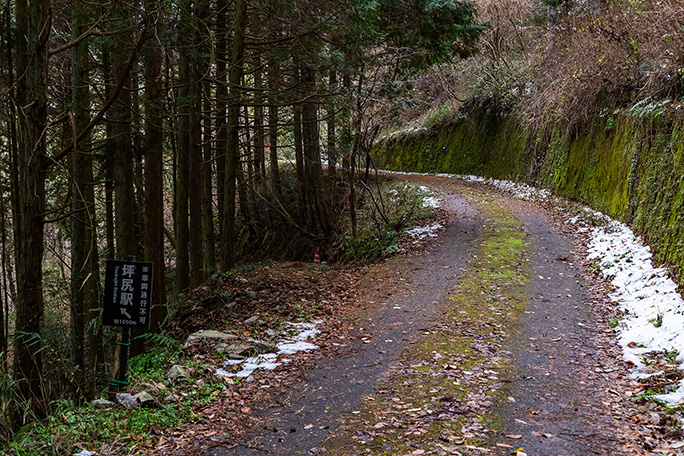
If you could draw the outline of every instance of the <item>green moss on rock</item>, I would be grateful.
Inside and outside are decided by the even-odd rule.
[[[684,271],[684,120],[680,117],[656,121],[625,115],[615,117],[610,129],[606,129],[605,119],[597,114],[582,131],[570,134],[562,123],[545,125],[532,130],[519,115],[494,113],[489,110],[472,114],[443,127],[417,131],[407,134],[397,133],[379,142],[374,149],[376,163],[381,167],[393,170],[434,173],[472,174],[493,178],[523,181],[551,190],[564,197],[579,201],[621,220],[632,223],[635,230],[645,234],[659,262],[672,264],[677,275]]]

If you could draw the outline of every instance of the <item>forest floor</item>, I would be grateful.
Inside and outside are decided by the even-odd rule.
[[[515,199],[485,186],[434,177],[412,177],[408,179],[429,187],[441,201],[445,227],[438,238],[419,245],[410,252],[366,269],[327,269],[313,278],[310,265],[273,266],[253,283],[261,283],[260,297],[268,280],[291,282],[296,276],[316,285],[306,291],[309,301],[325,303],[316,309],[321,334],[313,341],[320,347],[273,371],[257,371],[251,380],[231,385],[231,394],[200,411],[199,421],[163,435],[145,454],[260,455],[508,455],[569,455],[676,454],[683,435],[653,402],[629,400],[647,387],[630,377],[630,366],[625,363],[609,322],[616,316],[605,284],[597,278],[583,261],[586,239],[570,227],[558,211]],[[213,329],[222,328],[223,320],[212,316]]]

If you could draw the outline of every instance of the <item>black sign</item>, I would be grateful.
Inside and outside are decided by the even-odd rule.
[[[105,287],[103,313],[103,324],[108,326],[137,327],[149,328],[153,263],[146,262],[107,260],[106,264]]]

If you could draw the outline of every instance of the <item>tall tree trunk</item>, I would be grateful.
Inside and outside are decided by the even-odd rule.
[[[5,330],[5,323],[7,316],[5,310],[6,309],[4,295],[4,286],[0,283],[0,372],[5,373],[7,372],[7,357],[8,353],[7,334]]]
[[[363,84],[363,72],[361,72],[359,78],[356,96],[355,95],[356,105],[356,110],[352,128],[354,136],[349,161],[349,201],[350,217],[352,228],[352,236],[357,237],[357,224],[355,183],[356,181],[356,159],[358,151],[360,147],[361,133],[361,92]],[[345,85],[351,92],[351,81],[348,75],[345,78]]]
[[[253,148],[251,143],[250,130],[250,125],[248,108],[243,106],[244,116],[244,127],[242,130],[242,142],[245,153],[240,156],[238,160],[237,179],[237,188],[240,213],[244,221],[244,224],[251,227],[252,222],[251,215],[251,201],[249,188],[251,187],[252,180],[254,176],[254,163]]]
[[[40,347],[41,323],[44,307],[42,288],[42,270],[44,227],[46,156],[46,141],[44,133],[47,123],[48,40],[51,29],[50,1],[46,0],[16,0],[17,40],[17,73],[20,77],[17,82],[17,101],[19,108],[19,144],[17,161],[19,182],[17,199],[18,205],[15,209],[16,237],[15,241],[17,272],[16,328],[14,344],[14,374],[20,392],[25,399],[30,399],[34,410],[43,413],[45,405],[43,391],[41,387],[42,359]]]
[[[297,178],[297,187],[298,203],[302,214],[304,214],[304,218],[306,218],[308,211],[308,198],[309,196],[306,190],[304,157],[303,146],[302,123],[302,110],[301,105],[295,104],[293,107],[293,135],[295,155],[295,170]]]
[[[246,0],[236,0],[235,7],[235,20],[233,30],[231,65],[229,76],[230,92],[227,122],[227,140],[226,155],[224,217],[222,239],[222,270],[227,271],[235,266],[235,253],[236,219],[235,215],[236,197],[236,178],[239,155],[239,121],[241,90],[239,86],[243,76],[244,68],[244,49],[247,13]]]
[[[183,0],[181,8],[182,9],[179,60],[179,100],[181,104],[178,108],[178,143],[176,161],[176,173],[174,185],[174,220],[176,243],[176,268],[175,281],[177,294],[185,292],[190,286],[190,256],[189,245],[190,241],[189,220],[189,206],[188,202],[190,182],[190,170],[191,120],[193,83],[191,79],[192,69],[192,62],[190,57],[192,33],[192,2],[188,0]]]
[[[335,185],[336,177],[337,156],[336,145],[336,108],[334,102],[334,97],[330,97],[327,106],[327,138],[328,172],[329,185],[331,190],[331,198],[335,193],[333,189]],[[329,76],[329,90],[334,94],[337,90],[337,78],[335,70],[331,69]]]
[[[308,199],[307,203],[307,218],[311,230],[325,237],[330,233],[330,228],[324,192],[321,182],[322,169],[320,147],[320,134],[318,114],[318,101],[314,70],[306,64],[302,70],[302,81],[307,100],[302,103],[302,130],[304,154],[305,180],[305,191]]]
[[[136,200],[134,186],[133,153],[131,129],[131,81],[127,66],[129,58],[133,58],[130,47],[122,45],[131,39],[130,12],[120,5],[116,13],[117,21],[116,41],[122,46],[111,50],[111,59],[116,82],[124,87],[119,92],[116,101],[111,109],[112,131],[113,138],[108,139],[115,144],[113,169],[114,187],[114,202],[116,253],[120,260],[137,254],[135,214]]]
[[[243,127],[240,134],[243,151],[239,160],[245,165],[243,168],[245,173],[246,173],[244,177],[246,182],[251,182],[251,178],[254,173],[255,167],[255,162],[254,149],[252,141],[253,135],[253,126],[250,119],[250,114],[248,106],[242,106],[243,122]]]
[[[145,218],[145,260],[154,263],[152,284],[151,319],[150,326],[153,331],[161,331],[161,325],[167,314],[166,298],[164,250],[163,151],[163,122],[164,112],[163,108],[164,98],[162,90],[162,59],[160,46],[150,43],[143,50],[143,56],[145,67],[145,111],[147,120],[145,126]],[[149,15],[156,14],[160,6],[159,0],[145,0],[145,12]],[[156,34],[162,34],[159,29]]]
[[[255,103],[254,112],[254,166],[256,174],[265,179],[265,157],[264,134],[264,121],[263,96],[261,91],[263,88],[263,80],[261,62],[257,60],[254,76],[256,94],[254,98]]]
[[[99,271],[96,232],[94,185],[90,134],[74,146],[73,155],[72,210],[71,223],[71,319],[70,344],[72,364],[75,368],[75,384],[82,388],[86,399],[92,398],[96,391],[96,379],[103,361],[102,333],[98,330],[97,315],[93,312],[99,308]],[[71,107],[73,119],[73,129],[72,134],[75,139],[86,128],[90,121],[89,111],[90,107],[89,42],[85,38],[72,48],[72,98]],[[88,17],[86,7],[80,0],[76,0],[73,9],[73,28],[74,38],[78,38],[87,29]],[[94,373],[92,381],[85,379],[88,373]]]
[[[216,63],[217,71],[217,80],[215,92],[216,118],[216,144],[215,148],[217,200],[217,216],[219,231],[219,240],[223,240],[225,186],[225,169],[227,134],[226,121],[227,98],[228,94],[227,87],[227,81],[226,62],[228,51],[227,26],[227,12],[228,4],[227,0],[217,0],[217,21]]]
[[[204,103],[203,145],[204,159],[202,164],[203,176],[202,215],[204,239],[204,256],[207,273],[211,275],[216,272],[215,235],[214,228],[213,201],[213,154],[214,150],[212,138],[211,99],[211,85],[206,81],[203,85],[204,91],[203,99]]]
[[[236,178],[237,178],[237,188],[239,209],[245,225],[250,226],[251,222],[251,214],[248,193],[247,189],[250,172],[245,170],[246,162],[243,160],[239,160],[238,163]]]
[[[205,277],[203,221],[202,206],[204,183],[203,166],[202,127],[201,123],[202,101],[202,75],[206,67],[200,56],[202,51],[203,29],[200,25],[205,20],[206,12],[206,1],[198,0],[195,4],[195,15],[197,24],[194,28],[193,41],[190,53],[190,75],[189,86],[191,91],[189,95],[190,103],[190,116],[189,173],[190,177],[188,181],[191,188],[189,194],[190,235],[190,283],[193,288],[197,287],[204,282]]]
[[[281,187],[281,182],[279,170],[278,155],[278,134],[279,112],[275,97],[270,95],[268,109],[268,134],[269,154],[270,176],[272,189],[275,195],[280,195]],[[275,91],[279,75],[279,68],[276,59],[271,59],[268,64],[269,80],[269,90]]]
[[[105,144],[104,156],[102,160],[105,180],[105,232],[106,242],[105,257],[109,259],[116,259],[116,249],[114,229],[114,165],[116,150],[116,143],[112,139],[108,139]],[[107,42],[102,47],[102,60],[104,69],[105,89],[105,98],[110,99],[113,95],[113,87],[116,82],[116,78],[111,58],[110,46]],[[113,138],[114,134],[112,118],[112,113],[111,111],[106,114],[105,134],[107,138]]]
[[[133,177],[135,201],[134,219],[136,226],[136,239],[141,241],[136,241],[136,258],[144,258],[144,211],[145,207],[144,202],[145,197],[144,184],[144,146],[141,142],[144,138],[137,132],[138,128],[132,129],[131,136],[132,160],[134,174]],[[140,81],[136,63],[134,69],[130,74],[131,86],[130,84],[131,102],[130,108],[131,116],[131,126],[138,121],[138,116],[141,111],[140,98]]]
[[[13,177],[9,176],[0,176],[0,264],[1,272],[0,297],[0,369],[4,374],[8,372],[9,327],[8,323],[9,317],[9,304],[7,242],[7,219],[11,220],[9,212],[6,208],[5,191],[12,191],[11,186],[5,187],[4,183]],[[13,50],[9,38],[9,32],[11,28],[11,6],[9,0],[4,7],[2,18],[0,36],[0,79],[9,89],[10,100],[16,99],[14,88],[13,63],[12,56]],[[7,162],[10,168],[7,173],[13,173],[12,158],[16,156],[16,124],[14,104],[10,102],[4,106],[6,116],[9,120],[9,127],[8,138],[10,153]]]
[[[114,166],[116,151],[116,142],[112,139],[114,136],[114,125],[112,121],[112,113],[111,111],[106,114],[105,136],[110,139],[106,141],[103,163],[105,182],[105,232],[106,242],[105,257],[109,259],[116,259],[116,247],[114,221]],[[105,88],[105,98],[109,99],[112,98],[114,91],[114,85],[117,83],[114,68],[112,62],[111,51],[109,43],[105,42],[102,47],[102,58],[104,70]]]
[[[2,275],[0,283],[0,372],[7,373],[8,363],[7,364],[8,350],[8,327],[7,323],[9,316],[9,311],[7,287],[7,277],[5,265],[6,243],[6,219],[5,196],[5,188],[2,182],[3,178],[0,182],[0,260],[0,268],[2,268]]]

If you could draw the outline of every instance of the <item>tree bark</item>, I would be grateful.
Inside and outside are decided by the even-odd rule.
[[[105,179],[105,225],[106,245],[105,256],[109,259],[116,259],[116,247],[114,223],[114,159],[116,152],[116,142],[110,139],[105,144],[105,152],[103,160],[103,164]],[[116,83],[116,79],[111,60],[111,53],[107,42],[102,47],[102,57],[105,76],[105,95],[107,99],[113,97],[113,88]],[[105,134],[107,138],[114,138],[113,122],[111,120],[112,113],[110,112],[106,115]]]
[[[268,138],[269,154],[270,176],[271,184],[273,192],[276,196],[280,195],[281,187],[281,183],[278,159],[278,133],[279,113],[278,106],[273,96],[269,97],[268,116]],[[268,64],[269,80],[269,88],[272,92],[276,89],[276,85],[279,75],[279,67],[275,59],[271,59]]]
[[[7,283],[6,252],[7,237],[6,230],[7,225],[6,221],[5,188],[2,182],[0,182],[0,268],[2,268],[2,273],[0,285],[0,372],[7,373],[8,369],[8,339],[9,297]],[[12,137],[11,141],[15,140]]]
[[[244,48],[246,28],[247,9],[246,0],[236,0],[235,7],[235,18],[233,32],[231,67],[229,74],[230,91],[227,124],[227,135],[225,185],[224,215],[222,239],[222,271],[227,271],[235,266],[235,252],[236,218],[235,214],[236,202],[236,178],[239,155],[239,121],[241,90],[239,86],[243,76],[244,68]]]
[[[305,218],[308,216],[308,198],[309,196],[306,187],[305,170],[303,146],[302,123],[302,110],[301,105],[297,104],[293,106],[293,135],[295,155],[295,170],[297,178],[297,187],[298,203]]]
[[[225,185],[225,170],[227,133],[226,122],[227,98],[228,94],[227,87],[226,59],[228,51],[227,28],[227,0],[217,0],[217,28],[216,57],[217,79],[215,93],[216,103],[216,144],[215,148],[217,201],[217,218],[219,230],[219,240],[223,240]]]
[[[167,314],[165,276],[164,248],[163,179],[163,108],[164,98],[162,90],[162,76],[161,69],[162,63],[161,48],[155,44],[150,43],[143,50],[143,59],[145,66],[145,111],[146,115],[145,134],[145,260],[154,263],[152,283],[151,319],[150,326],[151,330],[157,332],[161,330],[161,325]],[[154,15],[160,6],[159,0],[145,0],[145,14]],[[156,34],[162,34],[159,29]]]
[[[46,0],[16,0],[17,38],[17,73],[20,77],[17,82],[17,100],[19,111],[18,182],[17,208],[15,208],[16,237],[15,241],[17,276],[16,329],[14,344],[14,368],[15,380],[24,399],[30,400],[34,410],[40,414],[44,413],[45,399],[41,386],[42,358],[40,347],[41,323],[44,307],[42,288],[42,270],[44,227],[46,159],[46,141],[44,133],[47,123],[48,40],[51,28],[51,17],[50,2]]]
[[[190,222],[189,229],[192,234],[189,238],[190,244],[190,286],[195,289],[205,281],[203,218],[202,208],[204,183],[204,177],[201,116],[202,108],[202,75],[204,71],[204,63],[201,58],[203,34],[201,25],[205,19],[206,13],[206,4],[205,0],[199,0],[194,3],[195,10],[193,15],[196,19],[190,53],[190,68],[189,93],[190,113],[189,124],[190,128],[189,161],[189,208]]]
[[[265,157],[264,134],[264,120],[263,97],[261,90],[263,89],[263,78],[262,74],[261,63],[257,60],[254,77],[256,93],[254,99],[255,103],[254,112],[254,163],[255,173],[265,179]]]
[[[331,196],[334,196],[334,189],[336,178],[337,155],[336,146],[336,108],[334,102],[334,97],[330,97],[327,106],[327,138],[328,172],[329,185],[331,190]],[[334,69],[330,70],[329,79],[329,90],[334,93],[337,89],[337,77]]]
[[[191,78],[192,71],[190,55],[192,43],[192,25],[188,22],[192,21],[192,1],[184,0],[181,5],[182,14],[180,27],[181,31],[179,47],[179,99],[181,104],[178,108],[178,134],[176,164],[176,174],[174,184],[174,222],[176,242],[176,265],[175,282],[177,294],[183,293],[190,288],[190,251],[189,204],[190,168],[191,120],[193,84]]]
[[[131,130],[132,119],[130,110],[131,102],[131,84],[130,75],[127,70],[128,59],[132,57],[127,46],[120,44],[129,42],[132,29],[130,25],[130,12],[119,6],[116,15],[118,24],[115,36],[120,47],[111,51],[111,57],[115,79],[118,83],[122,83],[123,90],[119,92],[116,103],[111,107],[112,132],[113,138],[109,138],[115,144],[113,169],[114,185],[114,204],[116,251],[118,259],[124,259],[137,253],[135,214],[136,200],[135,196],[133,166],[133,150]]]
[[[207,274],[211,275],[216,272],[215,233],[214,229],[213,200],[213,157],[214,150],[212,138],[212,131],[213,123],[211,117],[211,88],[209,82],[203,83],[204,93],[203,97],[204,103],[203,145],[204,157],[202,165],[203,181],[202,208],[202,214],[204,239],[204,257]]]
[[[352,236],[357,237],[356,191],[355,185],[356,177],[356,158],[360,147],[361,135],[361,112],[362,108],[361,103],[361,92],[363,85],[363,72],[360,73],[355,99],[356,101],[356,110],[352,128],[354,136],[353,143],[349,160],[349,183],[350,189],[349,193],[350,217],[352,228]],[[346,78],[345,84],[351,91],[351,82],[350,78]]]
[[[89,135],[73,146],[73,160],[72,206],[71,227],[71,313],[70,338],[71,362],[75,369],[75,384],[81,388],[86,399],[91,399],[97,391],[97,380],[103,360],[102,332],[98,323],[99,293],[99,258],[97,246],[93,167],[90,139]],[[71,106],[73,121],[71,134],[74,138],[87,127],[90,121],[90,106],[89,41],[85,38],[72,48],[72,99]],[[73,28],[74,38],[78,38],[85,30],[89,21],[85,5],[80,0],[76,0],[73,9]],[[86,377],[89,373],[93,374],[90,380]]]
[[[8,237],[7,222],[12,219],[6,205],[4,178],[0,184],[0,267],[2,272],[0,289],[0,368],[4,373],[8,373],[9,325],[9,303],[10,299],[9,286],[11,278],[8,272],[10,261],[7,254]],[[13,62],[12,56],[13,52],[12,46],[8,38],[11,27],[11,10],[8,2],[2,21],[0,36],[0,65],[3,71],[0,77],[9,89],[10,99],[16,99],[14,87]],[[16,157],[17,138],[15,109],[13,103],[7,103],[6,107],[9,126],[8,138],[9,146],[9,177],[16,186],[14,178],[15,167],[13,161]],[[16,196],[13,188],[10,184],[6,190]]]
[[[307,218],[311,231],[324,237],[328,236],[331,231],[328,218],[324,191],[321,184],[322,169],[320,147],[320,134],[318,114],[318,101],[314,70],[306,64],[302,69],[302,82],[305,92],[306,98],[302,105],[302,129],[305,175],[305,190],[307,198]]]
[[[252,192],[248,189],[253,188],[252,181],[255,173],[254,168],[254,160],[253,149],[251,141],[250,128],[249,111],[246,105],[243,109],[244,127],[242,130],[242,143],[244,146],[244,153],[238,158],[237,181],[237,190],[240,213],[243,219],[243,224],[251,227],[252,222],[251,215]]]
[[[6,226],[5,219],[4,187],[0,182],[0,230],[2,233],[2,260],[0,263],[0,267],[2,267],[2,280],[0,283],[0,372],[7,373],[8,337],[6,326],[7,319],[9,318],[9,307],[7,303],[6,275],[4,259],[5,239],[5,230]]]

